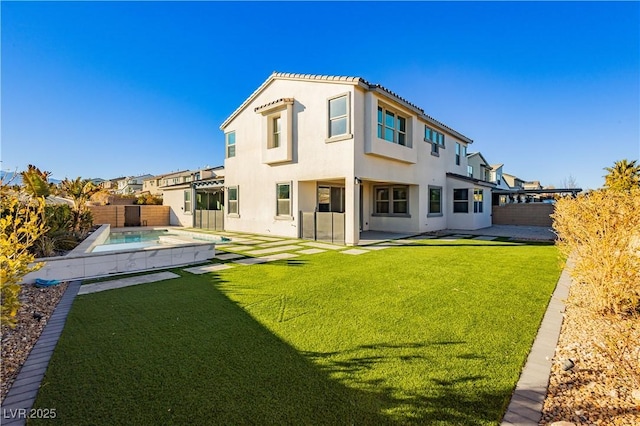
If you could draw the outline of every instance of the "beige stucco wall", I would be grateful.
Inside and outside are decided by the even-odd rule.
[[[183,188],[172,189],[163,191],[163,206],[170,208],[169,224],[176,226],[193,227],[193,215],[191,211],[184,211],[184,191],[192,191],[190,187],[187,186]],[[192,194],[192,210],[194,201],[193,192]]]
[[[485,208],[483,214],[468,213],[467,218],[448,219],[452,211],[452,186],[446,175],[447,171],[466,176],[467,165],[465,156],[461,156],[460,166],[455,164],[455,142],[465,143],[442,129],[438,129],[445,134],[445,148],[440,148],[439,156],[431,155],[431,143],[424,142],[424,126],[428,123],[406,104],[393,101],[378,92],[366,90],[358,86],[336,82],[297,81],[276,79],[268,85],[234,118],[224,127],[225,132],[236,131],[236,156],[225,160],[225,187],[239,186],[239,215],[225,215],[225,230],[299,237],[299,211],[314,211],[317,205],[317,186],[319,182],[335,182],[345,187],[345,240],[348,245],[358,241],[359,233],[360,200],[359,191],[363,188],[363,230],[373,230],[407,232],[421,232],[443,229],[453,224],[470,230],[491,225],[490,190],[485,188]],[[291,134],[292,162],[269,163],[264,154],[265,116],[254,109],[281,99],[295,98],[291,111]],[[375,185],[408,184],[410,217],[377,216],[373,214]],[[407,117],[407,135],[411,140],[411,147],[393,144],[377,138],[377,108],[379,102]],[[349,95],[351,136],[338,141],[327,141],[328,99],[345,93]],[[292,186],[292,218],[276,218],[276,183],[290,182]],[[428,217],[428,185],[441,187],[443,215],[438,217]],[[473,194],[473,183],[466,183],[470,187]],[[361,184],[355,183],[355,177],[359,178]]]

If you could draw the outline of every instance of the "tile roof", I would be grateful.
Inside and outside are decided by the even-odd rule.
[[[426,114],[423,109],[414,104],[385,87],[379,84],[373,84],[369,82],[361,77],[353,76],[337,76],[310,74],[288,73],[274,71],[231,115],[224,121],[220,127],[222,129],[250,103],[268,84],[277,79],[302,80],[334,82],[357,85],[367,90],[381,92],[385,95],[414,110],[420,117],[433,124],[438,126],[468,143],[472,143],[472,140],[432,117]],[[255,109],[265,108],[268,104]]]

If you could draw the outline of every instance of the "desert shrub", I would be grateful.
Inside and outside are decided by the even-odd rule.
[[[144,194],[137,197],[136,204],[141,205],[162,205],[164,199],[160,196],[156,196],[151,194]]]
[[[73,232],[73,213],[70,206],[65,204],[46,205],[44,215],[47,229],[46,233],[42,235],[35,241],[30,250],[36,257],[46,257],[58,255],[59,253],[73,249],[78,243],[78,239]]]
[[[634,188],[628,191],[620,191],[609,189],[596,191],[574,198],[565,198],[558,200],[553,218],[559,246],[564,253],[573,257],[576,266],[571,271],[575,284],[570,301],[585,311],[596,321],[604,325],[602,335],[592,336],[594,347],[608,358],[620,376],[640,389],[640,345],[635,341],[640,324],[640,188]]]
[[[0,323],[15,326],[15,317],[20,306],[19,296],[20,290],[20,283],[25,275],[30,272],[39,269],[43,263],[33,264],[34,256],[29,250],[36,240],[45,233],[46,229],[44,223],[44,207],[45,203],[43,197],[31,197],[2,185],[0,191],[0,207],[1,211],[0,222],[0,290],[1,296]]]
[[[567,255],[574,255],[576,262],[572,275],[577,280],[586,284],[588,289],[583,301],[593,310],[600,313],[627,313],[639,309],[640,295],[640,221],[638,217],[640,210],[640,188],[628,192],[608,190],[594,191],[576,198],[565,198],[558,200],[553,218],[560,248]]]

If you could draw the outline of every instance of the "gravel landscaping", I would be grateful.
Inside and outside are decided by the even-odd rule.
[[[34,285],[23,285],[19,298],[22,303],[17,315],[17,325],[13,329],[7,326],[1,326],[1,351],[2,367],[0,401],[4,399],[21,368],[47,323],[49,318],[66,290],[68,283],[64,282],[58,285],[46,288],[39,288]]]
[[[633,380],[624,376],[616,367],[621,361],[615,361],[596,345],[602,341],[603,334],[612,328],[612,324],[607,320],[593,317],[588,310],[575,304],[585,290],[578,284],[574,283],[571,289],[550,378],[548,393],[544,404],[542,421],[543,425],[564,421],[563,425],[640,425],[640,390]],[[640,365],[640,328],[637,324],[626,336],[631,348],[626,361]]]

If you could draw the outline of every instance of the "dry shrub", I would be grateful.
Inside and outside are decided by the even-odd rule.
[[[558,199],[553,217],[555,230],[558,236],[558,245],[565,255],[570,255],[576,260],[572,276],[581,291],[572,293],[571,302],[588,311],[598,321],[607,323],[602,336],[593,336],[593,342],[598,349],[611,360],[620,374],[640,387],[640,346],[636,340],[640,326],[640,188],[629,191],[597,190],[574,198]]]
[[[574,279],[587,285],[588,293],[583,295],[583,301],[593,310],[601,314],[629,313],[638,309],[640,300],[640,189],[629,192],[605,190],[594,191],[576,198],[565,198],[558,200],[553,218],[559,245],[565,255],[575,255],[576,264],[572,274]]]

